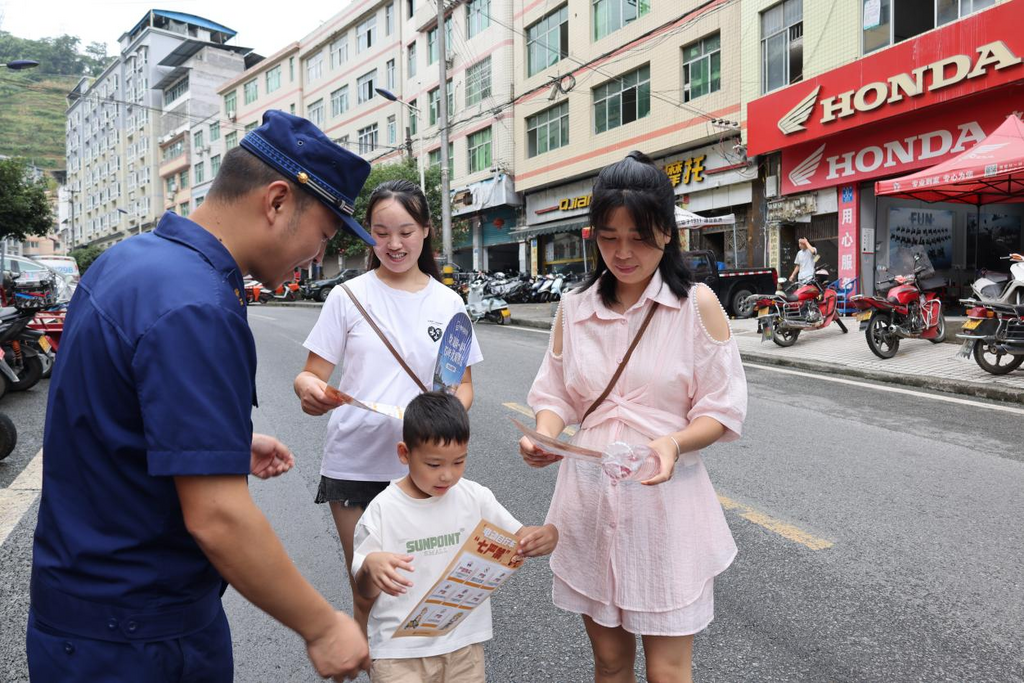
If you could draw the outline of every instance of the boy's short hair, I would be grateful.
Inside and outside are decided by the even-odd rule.
[[[453,395],[443,392],[426,392],[415,397],[405,410],[403,425],[403,440],[410,451],[424,444],[461,444],[468,443],[470,436],[470,425],[467,411],[460,401]]]

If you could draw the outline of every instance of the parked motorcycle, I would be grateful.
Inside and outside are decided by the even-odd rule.
[[[46,276],[32,278],[28,272],[11,281],[9,287],[15,307],[0,309],[0,349],[3,353],[0,363],[0,374],[4,375],[7,391],[20,391],[32,388],[43,376],[44,372],[53,362],[52,342],[45,333],[28,327],[40,309],[54,305],[54,282]]]
[[[972,284],[973,298],[961,300],[968,308],[967,312],[968,318],[957,337],[964,340],[956,359],[968,360],[973,356],[976,363],[985,371],[995,375],[1005,375],[1024,364],[1024,255],[1015,253],[1002,259],[1012,261],[1010,277],[987,273]]]
[[[828,286],[830,280],[828,268],[819,264],[813,277],[804,282],[800,282],[788,292],[778,290],[774,295],[754,294],[745,301],[747,305],[756,307],[758,314],[758,329],[763,341],[770,339],[779,346],[790,347],[796,342],[801,332],[822,329],[835,322],[845,335],[848,330],[838,315],[837,292]],[[786,278],[779,278],[780,287],[784,287],[788,282]]]
[[[283,301],[291,302],[299,300],[302,296],[299,284],[295,280],[281,284],[273,293],[273,299]]]
[[[505,324],[511,321],[511,313],[507,303],[504,299],[485,293],[485,281],[479,280],[470,284],[466,309],[467,313],[473,322],[478,322],[482,319],[501,324]]]
[[[923,250],[897,249],[890,256],[890,265],[883,271],[896,274],[876,282],[876,290],[885,291],[880,296],[856,295],[850,301],[860,311],[856,316],[871,351],[880,358],[888,359],[896,356],[902,339],[913,338],[926,339],[933,343],[943,343],[946,333],[945,320],[938,291],[946,285],[945,280],[936,277],[928,255]]]

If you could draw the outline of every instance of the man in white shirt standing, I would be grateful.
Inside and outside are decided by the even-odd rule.
[[[817,251],[805,237],[801,237],[798,242],[800,248],[794,260],[795,265],[790,277],[790,282],[805,282],[813,278],[815,259]]]

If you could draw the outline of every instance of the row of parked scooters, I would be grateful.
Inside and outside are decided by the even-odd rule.
[[[581,284],[585,276],[575,273],[550,273],[534,277],[525,273],[514,273],[496,272],[491,274],[475,273],[471,275],[470,283],[482,282],[484,293],[499,297],[510,303],[541,303],[561,300],[562,296]]]
[[[890,255],[890,265],[881,269],[885,276],[876,283],[877,295],[853,295],[849,301],[858,311],[856,316],[869,348],[879,358],[888,359],[895,356],[903,339],[926,339],[933,343],[945,342],[947,331],[940,294],[947,282],[937,277],[926,252],[919,249],[899,249]],[[972,296],[960,301],[967,308],[967,319],[957,337],[964,341],[955,357],[966,361],[972,358],[985,371],[995,375],[1007,374],[1024,364],[1024,256],[1015,253],[1002,258],[1011,262],[1010,274],[984,272],[972,285]],[[782,347],[793,346],[802,332],[822,329],[834,323],[844,332],[848,331],[839,314],[839,292],[828,285],[832,279],[827,267],[819,264],[811,280],[790,285],[781,277],[779,291],[772,295],[754,295],[747,300],[758,310],[758,330],[764,340],[770,340]]]

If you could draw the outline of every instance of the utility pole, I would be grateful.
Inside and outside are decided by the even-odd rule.
[[[443,257],[445,265],[453,263],[452,222],[450,199],[450,184],[448,160],[448,138],[449,114],[447,104],[447,52],[445,22],[445,0],[437,0],[438,17],[437,30],[438,59],[440,80],[439,85],[439,108],[441,189],[442,225]]]

